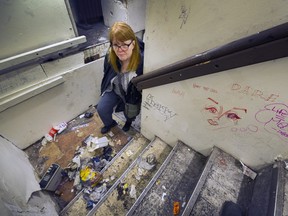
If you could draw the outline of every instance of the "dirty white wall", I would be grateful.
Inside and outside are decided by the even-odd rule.
[[[36,64],[3,73],[0,72],[0,134],[9,140],[22,150],[37,141],[47,133],[53,125],[57,124],[63,121],[69,121],[82,112],[88,109],[89,105],[96,105],[100,92],[99,86],[102,78],[103,64],[103,59],[84,65],[84,54],[80,53],[75,55],[41,64]],[[71,21],[64,0],[60,1],[54,0],[50,1],[36,0],[19,1],[13,0],[5,0],[0,1],[1,35],[0,39],[1,51],[0,58],[13,56],[41,47],[50,45],[54,43],[64,41],[75,37],[75,33],[73,29],[73,21]]]
[[[103,72],[103,58],[84,65],[84,53],[79,53],[75,55],[42,64],[35,64],[4,73],[0,73],[0,172],[1,179],[0,186],[0,209],[1,215],[57,215],[55,204],[48,195],[41,191],[33,169],[25,153],[20,150],[29,146],[46,134],[52,126],[63,121],[69,121],[86,110],[89,106],[97,103],[100,92],[99,86],[101,82]],[[57,42],[75,37],[71,22],[64,1],[36,1],[30,0],[24,1],[4,0],[0,2],[1,33],[0,42],[1,48],[0,61],[4,58]]]
[[[90,105],[95,105],[99,99],[101,82],[103,73],[103,58],[85,65],[84,64],[75,66],[77,68],[67,69],[75,64],[74,58],[68,58],[68,60],[64,59],[54,62],[44,64],[41,68],[45,69],[45,73],[53,73],[53,71],[62,72],[57,75],[63,77],[64,82],[58,85],[5,110],[0,113],[0,134],[22,149],[27,147],[45,135],[53,125],[56,125],[64,121],[69,121],[86,110],[87,110]],[[81,55],[77,57],[81,60]]]
[[[0,156],[0,174],[1,178],[0,185],[0,209],[1,215],[18,215],[22,213],[26,215],[57,215],[57,211],[54,204],[49,197],[42,193],[38,192],[38,206],[35,202],[35,198],[33,194],[35,191],[41,191],[38,183],[39,179],[36,178],[34,174],[34,170],[29,161],[26,154],[7,140],[0,136],[0,143],[1,147]]]
[[[215,74],[144,90],[142,103],[141,132],[151,140],[155,134],[173,146],[179,139],[203,154],[208,155],[212,147],[216,145],[252,167],[256,168],[273,161],[276,156],[288,157],[288,135],[286,115],[288,108],[288,88],[286,84],[288,77],[287,71],[288,65],[287,58],[277,60],[240,68]],[[144,72],[148,73],[158,68],[247,36],[283,23],[288,21],[287,8],[287,1],[277,0],[272,2],[268,0],[250,0],[236,1],[218,0],[214,1],[202,0],[184,0],[180,1],[164,0],[148,0],[146,10],[146,24],[145,39],[146,43]],[[208,119],[215,119],[215,116],[227,112],[214,124]],[[283,119],[279,119],[275,110],[281,110]],[[231,119],[227,117],[230,112]]]

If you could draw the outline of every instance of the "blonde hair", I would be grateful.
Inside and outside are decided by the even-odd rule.
[[[135,42],[134,48],[127,68],[128,71],[136,71],[140,62],[140,50],[138,42],[136,37],[132,29],[129,25],[124,22],[115,22],[111,28],[109,33],[109,37],[110,43],[112,46],[112,44],[114,40],[122,42],[129,40],[134,40]],[[109,58],[108,60],[111,65],[116,72],[119,72],[119,68],[117,66],[117,58],[118,58],[115,52],[112,47],[110,47],[109,50]]]

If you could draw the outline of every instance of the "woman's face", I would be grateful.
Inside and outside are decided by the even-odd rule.
[[[133,50],[135,45],[135,41],[133,40],[129,40],[122,42],[115,40],[113,40],[112,47],[115,53],[119,59],[119,60],[123,62],[128,61],[129,63],[130,58],[131,58]]]

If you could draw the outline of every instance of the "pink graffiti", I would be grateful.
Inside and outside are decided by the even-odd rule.
[[[260,90],[256,89],[253,89],[253,88],[249,86],[245,86],[243,87],[239,84],[237,83],[233,83],[231,87],[231,90],[236,91],[241,94],[243,94],[252,97],[261,99],[265,101],[275,102],[274,101],[280,96],[277,94],[268,94],[265,96],[264,92]]]
[[[199,84],[193,83],[193,88],[198,89],[204,89],[202,90],[209,92],[207,91],[214,93],[218,93],[217,90],[204,86],[200,86]]]
[[[286,139],[288,136],[288,106],[282,103],[273,103],[267,105],[262,109],[255,114],[255,119],[260,123],[264,125],[264,129],[268,132],[274,134],[276,134],[287,141]]]

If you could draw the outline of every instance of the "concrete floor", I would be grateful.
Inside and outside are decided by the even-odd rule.
[[[88,47],[104,43],[108,41],[108,39],[109,27],[105,26],[102,20],[98,22],[93,24],[81,25],[77,25],[78,31],[79,36],[85,35],[88,42],[81,44],[80,48],[84,49]]]

